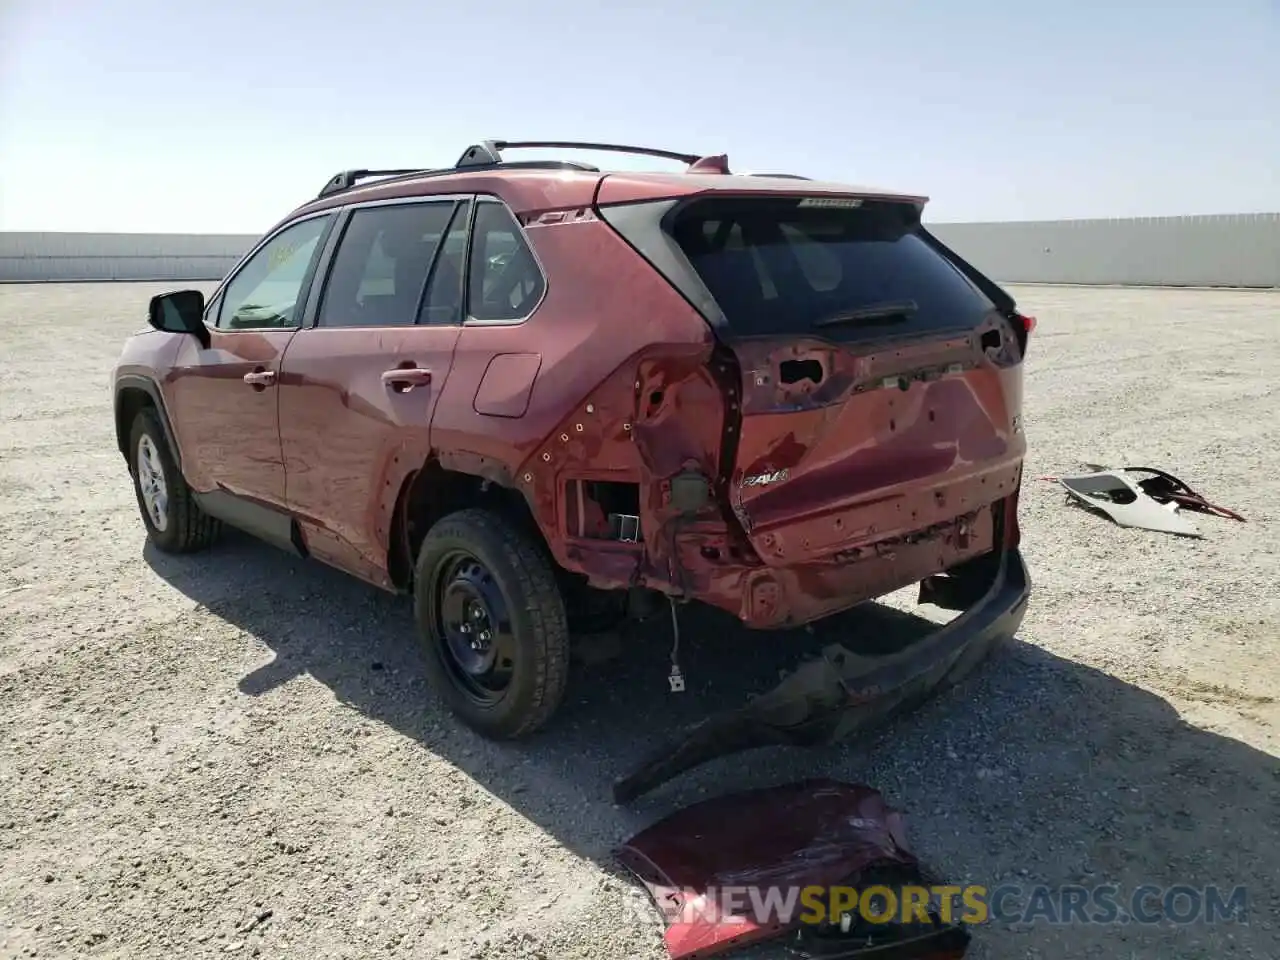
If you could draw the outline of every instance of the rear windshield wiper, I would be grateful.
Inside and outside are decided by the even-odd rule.
[[[897,323],[904,322],[914,316],[918,309],[916,302],[912,300],[878,302],[858,309],[841,312],[813,322],[812,327],[822,327],[851,324],[856,325],[872,325],[884,323]]]

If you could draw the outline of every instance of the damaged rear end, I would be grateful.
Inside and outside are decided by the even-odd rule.
[[[737,726],[703,730],[698,748],[667,760],[620,791],[630,796],[698,761],[698,755],[772,742],[817,742],[882,717],[957,676],[999,637],[1012,635],[1021,621],[1030,584],[1018,550],[1017,504],[1025,446],[1021,418],[1023,358],[1031,325],[1006,293],[933,237],[919,222],[924,199],[857,193],[795,181],[772,181],[657,200],[614,195],[618,205],[602,204],[601,213],[711,324],[719,345],[717,362],[729,370],[716,494],[746,549],[724,558],[703,549],[696,555],[698,597],[734,612],[746,625],[761,628],[803,624],[918,582],[922,599],[965,614],[893,658],[863,658],[841,647],[828,649],[820,666],[792,675],[784,685],[732,719]]]
[[[935,240],[920,224],[921,199],[810,194],[790,180],[787,192],[719,193],[601,208],[603,215],[693,303],[713,327],[731,371],[716,490],[749,546],[748,563],[734,558],[707,576],[705,596],[755,628],[802,624],[963,565],[1017,540],[1016,508],[1025,444],[1021,426],[1022,366],[1028,328],[1009,297]]]

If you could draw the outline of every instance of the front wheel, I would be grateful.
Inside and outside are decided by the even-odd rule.
[[[135,418],[130,433],[130,466],[139,509],[150,539],[160,551],[171,553],[188,553],[205,548],[216,539],[220,526],[219,522],[205,514],[197,504],[171,452],[157,415],[150,409],[142,409]]]
[[[456,715],[470,727],[489,739],[515,739],[533,733],[548,721],[563,699],[569,663],[569,636],[565,608],[550,561],[527,535],[497,514],[481,509],[466,509],[444,517],[429,530],[420,549],[415,572],[414,601],[417,624],[425,650],[428,679]]]

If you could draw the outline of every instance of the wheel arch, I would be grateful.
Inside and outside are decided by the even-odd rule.
[[[138,374],[127,374],[116,379],[114,395],[114,421],[118,448],[126,460],[130,462],[129,436],[132,425],[139,412],[148,408],[155,410],[165,435],[165,440],[177,466],[182,469],[182,458],[159,386],[153,379]]]
[[[497,513],[532,535],[554,564],[555,560],[525,494],[502,478],[465,469],[472,464],[457,462],[432,454],[416,469],[409,472],[402,481],[393,507],[388,540],[387,571],[392,584],[399,590],[410,590],[418,550],[428,530],[443,517],[459,510],[478,507]]]

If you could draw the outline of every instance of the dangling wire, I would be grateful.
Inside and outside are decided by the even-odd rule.
[[[673,643],[671,651],[671,670],[669,676],[669,681],[672,692],[682,692],[685,688],[684,678],[678,662],[678,657],[680,637],[676,600],[673,596],[668,596],[669,602],[673,632]]]

